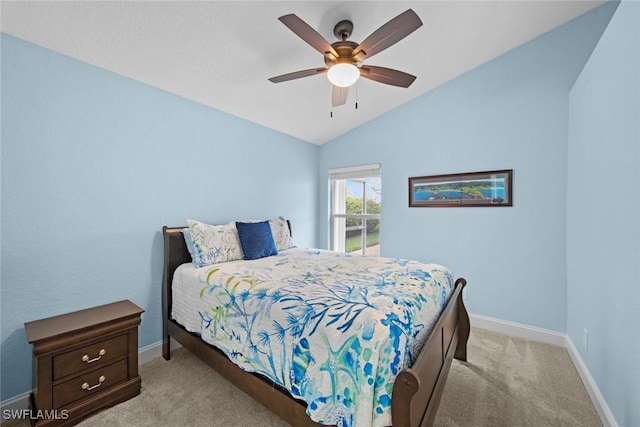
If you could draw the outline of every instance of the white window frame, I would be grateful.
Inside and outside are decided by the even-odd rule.
[[[363,191],[363,213],[359,214],[353,214],[341,213],[346,211],[346,188],[345,181],[350,180],[355,181],[362,180],[364,187],[365,179],[371,177],[381,177],[381,168],[380,163],[360,166],[335,169],[329,169],[330,195],[330,222],[329,227],[330,233],[331,249],[335,251],[345,252],[346,250],[346,219],[351,218],[361,219],[362,225],[362,253],[366,253],[366,221],[369,219],[376,219],[380,220],[381,214],[370,214],[366,212],[366,202],[367,196],[365,187]],[[342,224],[336,224],[338,218],[344,218],[345,220]]]

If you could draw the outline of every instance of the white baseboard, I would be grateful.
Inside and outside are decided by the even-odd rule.
[[[511,336],[525,339],[554,345],[562,347],[566,347],[566,334],[550,330],[539,328],[517,323],[475,314],[469,314],[471,326],[489,330]]]
[[[571,359],[579,374],[604,427],[619,427],[612,413],[594,380],[570,337],[567,334],[566,347]]]
[[[138,365],[142,365],[154,359],[162,356],[162,340],[157,342],[146,346],[139,349],[138,358]],[[171,348],[172,350],[182,347],[179,343],[173,339],[171,339]]]
[[[30,391],[2,402],[0,402],[0,414],[2,414],[1,423],[8,421],[4,417],[5,411],[13,411],[15,412],[29,409],[29,396],[31,392]],[[162,340],[139,349],[138,356],[138,364],[142,365],[154,359],[162,356]],[[171,349],[173,350],[182,347],[179,343],[172,339],[171,340]]]
[[[541,342],[566,348],[574,365],[577,370],[604,427],[618,427],[617,423],[598,387],[581,357],[571,339],[567,334],[517,323],[475,314],[469,314],[471,326],[481,328],[519,338]]]
[[[5,411],[20,411],[29,409],[29,398],[30,392],[27,392],[7,400],[0,403],[0,412],[2,415],[1,422],[9,421],[4,418]]]

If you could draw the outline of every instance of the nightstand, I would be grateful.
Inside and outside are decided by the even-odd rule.
[[[73,425],[100,409],[122,402],[140,393],[141,379],[138,373],[138,327],[144,310],[128,300],[109,304],[31,322],[25,323],[25,330],[29,342],[33,344],[33,371],[34,391],[31,395],[32,425],[40,427]]]

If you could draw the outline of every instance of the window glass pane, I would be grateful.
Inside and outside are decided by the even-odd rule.
[[[363,198],[365,194],[365,179],[359,180],[346,180],[346,213],[351,214],[360,214],[364,213],[363,208]]]
[[[366,214],[381,214],[381,184],[380,177],[372,177],[366,179],[365,190],[366,188]]]
[[[362,173],[354,174],[350,170],[346,169],[339,174],[330,174],[331,182],[331,249],[338,251],[375,255],[379,255],[379,244],[381,201],[381,181],[378,167],[370,177]],[[373,173],[369,169],[366,173]]]
[[[366,248],[364,253],[365,255],[380,256],[380,219],[368,219],[366,222],[367,226],[365,231],[366,237]]]
[[[347,225],[345,231],[345,252],[355,252],[362,253],[362,249],[363,223],[362,219],[356,218],[349,218],[345,221]]]

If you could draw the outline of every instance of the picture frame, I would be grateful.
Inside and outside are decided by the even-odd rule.
[[[512,182],[513,170],[499,170],[491,171],[414,177],[410,177],[408,181],[409,187],[409,207],[504,207],[513,205],[513,191]]]

